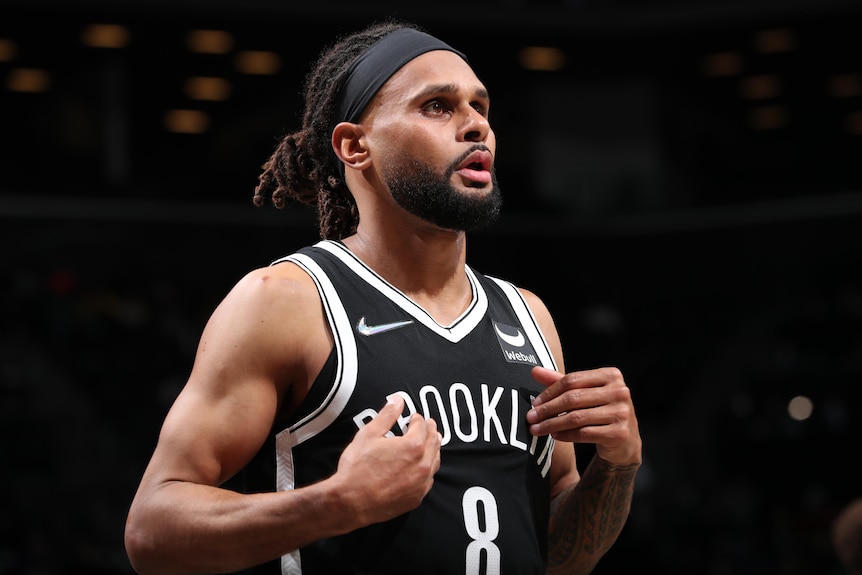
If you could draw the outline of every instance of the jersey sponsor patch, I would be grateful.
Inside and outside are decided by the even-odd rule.
[[[521,328],[508,325],[492,320],[496,336],[506,361],[513,363],[519,363],[531,365],[539,365],[537,354]]]

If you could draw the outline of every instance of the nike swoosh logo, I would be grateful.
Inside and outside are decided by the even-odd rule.
[[[496,331],[501,340],[514,347],[523,347],[526,341],[523,333],[522,333],[520,329],[517,330],[517,334],[513,336],[505,333],[501,331],[495,324],[494,327]]]
[[[393,330],[413,323],[413,320],[409,320],[389,323],[370,326],[366,324],[366,318],[362,317],[357,324],[356,329],[361,335],[369,336]]]

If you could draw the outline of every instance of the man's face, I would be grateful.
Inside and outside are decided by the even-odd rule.
[[[369,108],[369,114],[364,121],[373,159],[383,181],[396,203],[408,212],[444,229],[470,231],[489,224],[498,217],[501,206],[501,196],[493,166],[496,139],[488,121],[489,98],[485,88],[465,61],[455,54],[445,51],[432,51],[417,57],[402,68],[385,84]]]
[[[441,172],[437,172],[421,159],[411,156],[405,152],[392,160],[383,169],[384,181],[397,204],[410,213],[441,228],[458,231],[470,231],[484,227],[494,222],[499,215],[502,201],[494,170],[490,169],[491,179],[490,188],[482,193],[465,192],[460,190],[451,182],[458,167],[474,150],[470,150],[460,159]]]

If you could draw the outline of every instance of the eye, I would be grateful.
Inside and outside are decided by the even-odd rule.
[[[473,102],[471,105],[479,114],[486,118],[488,117],[489,110],[487,104],[483,102]]]
[[[422,109],[425,113],[429,115],[436,116],[442,115],[450,111],[450,107],[443,101],[439,99],[435,99],[425,104]]]

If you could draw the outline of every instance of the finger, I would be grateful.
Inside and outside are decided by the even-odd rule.
[[[387,434],[396,423],[403,413],[405,402],[404,398],[400,395],[396,393],[387,397],[386,403],[378,413],[363,429],[368,433],[374,436],[382,436]]]
[[[528,414],[528,420],[531,432],[536,432],[540,435],[566,430],[582,429],[592,427],[601,427],[610,425],[616,422],[611,413],[605,406],[597,406],[572,409],[553,414],[544,414],[538,413],[532,417]]]
[[[407,430],[404,437],[412,437],[422,441],[424,441],[427,434],[427,422],[422,415],[416,413],[411,416],[407,426]]]
[[[604,388],[596,387],[579,387],[571,384],[571,379],[567,376],[557,384],[540,394],[534,402],[532,407],[527,413],[527,421],[532,424],[545,420],[556,420],[557,425],[563,422],[574,424],[578,421],[582,421],[581,425],[588,424],[595,419],[600,425],[606,422],[596,420],[597,414],[606,412],[612,416],[613,411],[607,411],[617,403],[613,393]],[[558,420],[562,416],[569,416],[562,420]],[[593,409],[602,409],[601,413]]]
[[[427,418],[424,426],[427,432],[425,440],[425,448],[426,456],[430,457],[432,462],[432,477],[439,470],[441,463],[441,456],[442,436],[437,427],[436,421],[432,418]]]
[[[551,401],[577,389],[596,388],[618,385],[624,385],[624,381],[618,369],[614,368],[605,368],[577,371],[564,374],[543,368],[533,367],[532,374],[535,380],[546,387],[536,398],[533,402],[534,407]],[[582,394],[575,394],[571,397],[580,397]]]
[[[423,444],[426,453],[435,453],[439,454],[443,440],[442,435],[438,430],[436,421],[432,418],[426,418],[419,414],[414,414],[411,418],[408,424],[407,431],[404,436],[406,438],[412,438]]]
[[[423,444],[426,453],[439,453],[442,442],[442,435],[438,432],[436,421],[432,418],[425,418],[420,414],[414,414],[411,418],[408,424],[407,431],[404,436],[406,438],[412,438]]]
[[[552,386],[563,378],[564,374],[554,370],[539,366],[534,366],[530,372],[535,381],[547,388],[539,394],[532,402],[533,407],[538,406],[554,398],[558,393],[559,386],[553,388]]]
[[[428,435],[427,440],[431,447],[435,449],[439,450],[442,443],[442,435],[439,431],[437,427],[436,421],[432,418],[428,418],[425,423]]]
[[[561,378],[563,374],[557,371],[540,366],[534,366],[531,371],[531,374],[535,381],[546,387],[550,386]]]

